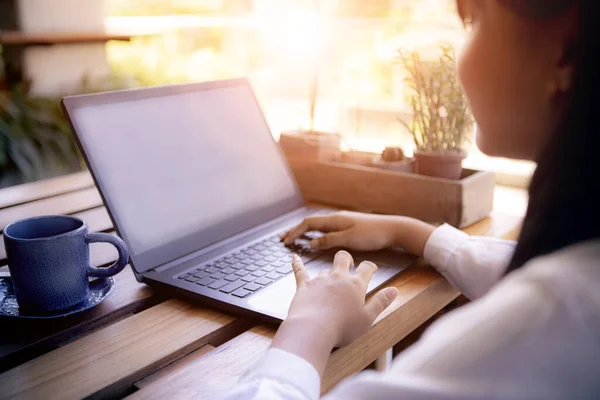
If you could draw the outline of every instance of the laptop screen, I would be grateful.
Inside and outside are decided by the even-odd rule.
[[[65,104],[83,150],[121,236],[128,244],[134,266],[140,272],[156,267],[243,231],[300,207],[303,203],[297,186],[272,136],[247,80],[219,82],[137,90],[67,98]]]

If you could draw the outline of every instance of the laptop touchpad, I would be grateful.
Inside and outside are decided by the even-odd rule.
[[[296,283],[294,274],[290,273],[284,278],[249,298],[248,303],[252,308],[260,312],[274,315],[282,320],[286,318],[292,300],[296,291]],[[309,263],[306,267],[311,278],[317,276],[320,271],[330,269],[332,265],[331,261],[327,259],[318,259]]]
[[[287,317],[288,310],[296,291],[296,284],[294,274],[290,273],[286,277],[256,294],[248,299],[249,306],[260,312],[273,315],[283,320]],[[398,266],[392,267],[381,263],[382,260],[377,260],[378,268],[368,287],[367,293],[369,293],[379,286],[393,277],[411,263],[404,259]],[[320,271],[332,268],[332,256],[324,256],[308,263],[306,267],[309,272],[310,277],[313,278],[318,275]],[[378,253],[371,253],[369,259],[378,258],[373,256]],[[363,260],[356,258],[355,262],[357,265]],[[396,253],[396,262],[400,261]],[[413,261],[415,257],[410,257],[409,260]]]

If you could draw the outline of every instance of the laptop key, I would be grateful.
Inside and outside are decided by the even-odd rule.
[[[273,280],[263,277],[257,278],[254,282],[261,285],[267,285],[274,281],[271,281]]]
[[[247,283],[241,280],[237,281],[231,282],[224,286],[220,288],[220,291],[226,293],[230,293],[236,290],[245,285]]]
[[[203,271],[201,271],[193,274],[193,276],[194,276],[200,279],[207,277],[211,274],[208,273]]]
[[[256,261],[262,260],[263,256],[263,255],[256,253],[249,258]]]
[[[275,270],[276,268],[272,266],[268,266],[261,268],[261,270],[267,272],[271,272]]]
[[[252,293],[252,292],[242,288],[236,290],[231,293],[232,295],[241,298],[243,298],[247,296]]]
[[[235,271],[235,269],[228,267],[223,269],[222,268],[221,272],[228,275],[229,274],[233,274]]]
[[[256,265],[249,265],[245,267],[245,269],[252,272],[258,270],[260,267]]]
[[[199,280],[200,279],[194,276],[190,276],[186,278],[185,277],[185,281],[193,283]]]
[[[239,279],[240,279],[240,277],[234,274],[231,274],[226,276],[222,279],[224,279],[231,282],[236,280]]]
[[[261,277],[265,275],[267,273],[261,270],[259,270],[257,271],[252,272],[252,276],[253,275],[257,277]]]
[[[241,277],[241,281],[242,280],[246,282],[250,282],[254,281],[257,277],[250,275],[246,275],[248,276]]]
[[[211,277],[207,277],[202,279],[201,279],[196,282],[197,285],[205,286],[209,285],[214,282],[215,282],[215,279],[209,278]]]
[[[272,272],[266,275],[266,277],[270,279],[276,280],[282,277],[283,275],[276,272]]]
[[[285,265],[285,266],[278,268],[277,271],[278,272],[282,274],[287,274],[293,270],[292,266],[290,265]]]
[[[260,285],[253,282],[254,283],[249,283],[244,286],[243,288],[247,290],[253,291],[253,292],[262,288],[263,286]]]
[[[214,289],[219,289],[226,285],[230,283],[230,282],[224,279],[220,279],[220,280],[215,281],[208,285],[209,288]]]
[[[184,279],[190,276],[190,274],[188,273],[181,275],[176,278],[180,279]]]
[[[211,274],[216,272],[220,272],[219,271],[216,267],[212,266],[210,267],[208,267],[203,270],[206,272],[207,272]]]
[[[246,266],[240,263],[236,262],[235,264],[230,265],[230,269],[231,268],[235,270],[238,270],[243,268]]]
[[[241,269],[243,270],[239,270],[235,272],[235,275],[240,276],[244,276],[249,274],[251,272],[246,270],[247,269]]]
[[[211,274],[210,277],[216,279],[221,279],[225,277],[226,275],[221,272],[218,272]]]

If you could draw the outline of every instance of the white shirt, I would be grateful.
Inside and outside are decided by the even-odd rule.
[[[583,243],[532,261],[500,281],[514,250],[514,242],[482,237],[471,237],[445,224],[434,231],[426,245],[424,257],[455,286],[475,301],[444,316],[434,323],[417,343],[396,357],[390,370],[383,373],[363,372],[342,382],[324,398],[333,399],[600,399],[600,241]],[[320,378],[313,366],[298,356],[272,348],[257,366],[242,378],[234,390],[227,395],[226,399],[318,399],[320,395]]]

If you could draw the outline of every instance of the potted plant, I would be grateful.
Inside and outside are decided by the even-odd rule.
[[[416,145],[415,154],[418,174],[450,179],[460,179],[462,172],[462,161],[466,158],[467,154],[465,147],[470,141],[473,129],[473,118],[466,98],[457,78],[457,73],[454,49],[449,46],[440,46],[440,54],[438,59],[432,62],[423,61],[418,52],[405,53],[399,50],[399,57],[408,74],[406,81],[414,93],[411,100],[413,115],[413,119],[410,124],[400,120],[413,136]]]
[[[373,165],[380,168],[401,172],[413,173],[415,169],[415,159],[413,158],[406,157],[401,147],[386,147],[382,154],[374,160]]]

